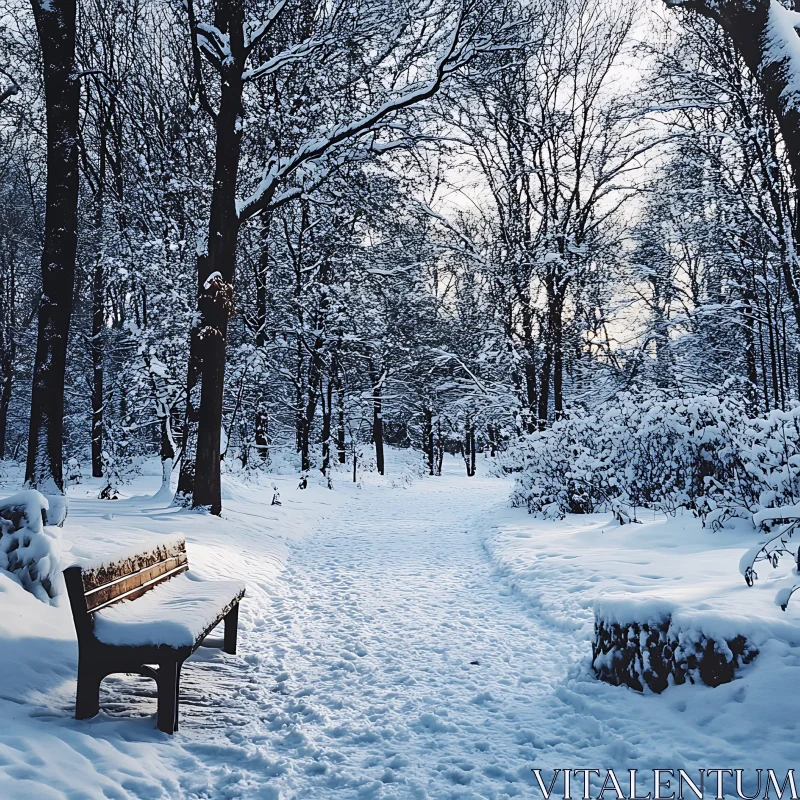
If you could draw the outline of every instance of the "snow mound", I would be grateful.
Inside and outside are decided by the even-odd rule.
[[[25,490],[0,501],[0,569],[8,573],[19,583],[41,601],[52,604],[61,592],[60,564],[61,556],[60,529],[53,527],[45,527],[43,523],[49,504],[47,498],[36,490]]]

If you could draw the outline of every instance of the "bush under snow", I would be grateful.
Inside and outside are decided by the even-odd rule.
[[[0,501],[0,568],[14,576],[24,588],[44,602],[52,603],[59,593],[60,569],[60,533],[58,528],[44,528],[44,513],[48,510],[48,500],[38,491],[26,490]]]
[[[565,514],[612,510],[621,522],[635,517],[637,507],[655,508],[672,514],[678,507],[689,507],[715,528],[733,515],[749,519],[768,508],[797,504],[800,499],[800,403],[786,411],[774,410],[766,418],[749,418],[742,398],[725,392],[675,396],[661,390],[633,391],[618,394],[593,413],[575,408],[549,429],[529,435],[510,455],[518,471],[512,502],[539,515],[562,518]]]

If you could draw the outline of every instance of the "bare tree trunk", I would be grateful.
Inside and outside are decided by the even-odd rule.
[[[762,386],[764,405],[764,413],[769,414],[770,408],[768,388],[768,383],[766,363],[764,350],[763,329],[761,318],[758,319],[760,364],[761,368]]]
[[[383,433],[382,402],[380,380],[377,380],[373,388],[373,421],[372,430],[375,447],[376,457],[376,464],[379,475],[385,475],[384,445]]]
[[[318,385],[320,378],[317,373],[308,388],[308,395],[301,421],[301,470],[305,472],[311,469],[310,454],[310,435],[316,411],[318,391]]]
[[[7,429],[8,413],[12,392],[12,373],[13,365],[6,363],[3,358],[2,373],[2,377],[0,377],[0,459],[5,459]]]
[[[473,423],[470,430],[470,445],[471,471],[470,475],[475,477],[476,471],[476,442],[475,427]]]
[[[326,390],[322,397],[323,408],[322,449],[322,466],[321,470],[325,476],[329,475],[331,458],[332,424],[333,382],[329,379]]]
[[[435,474],[434,461],[434,445],[433,422],[432,410],[424,407],[423,414],[423,447],[425,451],[428,467],[429,475],[433,476]]]
[[[269,251],[268,246],[271,215],[262,213],[260,234],[261,238],[259,258],[256,268],[255,282],[256,286],[256,347],[264,347],[267,341],[266,330],[267,308],[267,281],[269,266]]]
[[[524,304],[522,310],[523,344],[525,352],[524,377],[527,406],[526,411],[526,432],[531,433],[536,429],[536,419],[538,415],[538,392],[536,375],[535,342],[533,332],[533,317],[529,306]]]
[[[754,417],[758,412],[758,387],[754,330],[754,314],[752,301],[747,299],[747,310],[743,315],[744,319],[745,343],[745,356],[748,386],[747,393],[748,413]]]
[[[440,476],[442,469],[444,450],[444,443],[441,426],[441,421],[437,419],[436,428],[436,475]]]
[[[337,434],[337,442],[338,459],[340,464],[346,463],[345,436],[345,421],[344,396],[342,387],[341,378],[338,379],[337,386],[338,417]]]
[[[160,456],[162,467],[162,487],[166,492],[169,488],[175,456],[175,452],[172,440],[170,436],[169,425],[170,419],[168,410],[167,413],[161,416],[160,423]]]
[[[26,476],[26,484],[46,492],[63,494],[62,456],[66,354],[73,298],[77,241],[78,163],[77,134],[79,91],[75,60],[76,8],[75,0],[31,0],[43,57],[47,134],[47,179],[44,247],[42,257],[42,295],[38,310],[38,334],[34,364]]]
[[[92,474],[96,479],[103,476],[102,450],[103,446],[103,333],[105,326],[105,281],[102,250],[102,232],[105,195],[106,126],[102,125],[100,137],[100,163],[94,200],[96,205],[95,209],[94,230],[97,250],[92,271],[92,310],[91,333],[92,390],[91,395],[92,414],[91,423],[91,448]]]
[[[552,354],[552,344],[548,336],[545,343],[545,354],[542,363],[539,384],[538,407],[538,427],[543,430],[547,424],[549,405],[549,391],[553,359]]]
[[[0,285],[0,459],[4,459],[6,454],[6,444],[8,413],[11,400],[16,352],[15,327],[16,320],[15,305],[16,290],[15,281],[15,270],[14,255],[9,260],[7,274],[2,276],[2,281]]]
[[[229,318],[233,311],[233,287],[239,226],[236,204],[236,193],[242,133],[241,119],[243,86],[242,74],[245,61],[244,29],[244,11],[241,0],[221,0],[216,9],[215,22],[217,28],[227,35],[231,55],[222,65],[220,107],[216,119],[215,170],[208,231],[207,256],[198,258],[198,321],[191,332],[189,373],[187,377],[187,435],[178,490],[181,501],[195,507],[205,507],[218,516],[221,511],[221,487],[220,464],[226,337]]]
[[[464,439],[462,447],[464,461],[466,469],[467,477],[473,477],[474,461],[472,454],[472,448],[474,444],[474,437],[472,433],[471,421],[468,417],[465,422]]]
[[[563,307],[564,299],[560,290],[556,295],[554,306],[552,323],[553,331],[552,341],[553,357],[553,395],[554,415],[557,420],[563,413]]]
[[[92,286],[92,329],[91,348],[92,370],[93,379],[91,400],[92,406],[91,451],[93,477],[103,477],[102,459],[103,437],[103,350],[104,312],[105,308],[104,299],[105,291],[104,271],[101,258],[98,258],[93,269]]]
[[[262,460],[265,461],[269,459],[269,416],[266,404],[262,401],[259,405],[256,412],[254,430],[254,438],[256,446]]]

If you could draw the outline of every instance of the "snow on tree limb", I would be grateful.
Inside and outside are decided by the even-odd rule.
[[[273,160],[264,171],[264,175],[255,190],[249,197],[237,202],[237,211],[240,221],[244,222],[274,205],[275,196],[280,182],[295,173],[302,165],[326,154],[342,143],[379,130],[384,121],[401,111],[414,106],[434,96],[438,91],[447,77],[467,64],[477,55],[492,48],[493,40],[488,35],[477,39],[474,32],[462,39],[467,8],[463,4],[442,53],[437,60],[432,77],[427,81],[413,84],[394,97],[386,101],[375,110],[349,123],[340,125],[327,132],[305,142],[291,156]],[[251,73],[248,78],[257,77]]]

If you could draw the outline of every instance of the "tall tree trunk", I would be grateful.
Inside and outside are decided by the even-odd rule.
[[[103,476],[102,450],[103,446],[103,333],[105,326],[105,280],[103,264],[102,235],[105,197],[106,147],[107,130],[101,114],[100,148],[98,176],[95,197],[94,231],[96,252],[94,265],[92,271],[92,301],[91,340],[92,385],[91,398],[92,411],[91,424],[91,456],[93,477],[98,478]]]
[[[433,421],[432,411],[427,408],[423,408],[423,446],[425,453],[428,467],[429,475],[433,476],[435,474],[434,459],[434,444]]]
[[[762,382],[762,388],[764,404],[764,414],[769,414],[770,409],[767,372],[764,348],[763,333],[763,325],[760,316],[758,322],[758,330],[760,362]]]
[[[538,407],[538,425],[539,429],[544,429],[547,423],[549,407],[549,393],[552,365],[553,361],[552,348],[552,344],[548,335],[545,342],[545,353],[542,363],[539,384]]]
[[[780,405],[780,398],[778,380],[778,367],[776,359],[776,353],[775,330],[772,315],[771,300],[771,296],[766,283],[767,278],[765,269],[764,280],[765,278],[765,302],[766,322],[769,338],[769,348],[771,375],[772,382],[773,406],[776,410]]]
[[[436,475],[440,476],[442,470],[444,450],[444,439],[442,433],[441,421],[439,418],[436,423],[436,441],[435,445],[436,453]]]
[[[470,475],[475,477],[476,471],[476,442],[475,425],[473,423],[470,429],[470,452],[471,464],[470,462],[471,471]]]
[[[165,491],[169,489],[175,455],[175,451],[169,428],[170,419],[169,410],[166,410],[166,413],[161,415],[159,429],[160,427],[160,457],[162,468],[162,487]]]
[[[15,328],[16,321],[15,304],[16,291],[15,278],[15,258],[13,254],[9,260],[7,272],[2,278],[0,285],[0,459],[4,459],[6,454],[6,445],[8,414],[12,392],[16,351]]]
[[[254,430],[254,438],[256,447],[262,460],[265,461],[269,459],[269,414],[265,402],[262,400],[259,404],[256,412]]]
[[[299,336],[298,335],[297,360],[297,365],[295,377],[295,422],[296,444],[296,452],[301,452],[302,448],[304,423],[305,417],[305,407],[303,385],[303,351]]]
[[[745,359],[748,385],[747,390],[748,413],[753,417],[758,413],[758,383],[756,361],[754,326],[754,312],[752,299],[746,298],[747,309],[743,314],[743,324],[745,335]]]
[[[564,298],[560,289],[555,298],[552,323],[553,331],[552,341],[553,355],[553,395],[554,415],[557,420],[563,413],[563,308]]]
[[[373,388],[373,419],[372,430],[375,447],[377,471],[381,475],[385,475],[384,444],[384,440],[382,410],[381,379],[375,380],[377,375],[373,374],[374,387]]]
[[[344,396],[341,379],[340,377],[337,382],[337,396],[338,414],[337,435],[336,440],[339,464],[346,464],[345,433],[345,419]]]
[[[103,477],[102,459],[103,437],[103,405],[104,401],[103,382],[103,332],[105,327],[104,310],[105,281],[102,259],[98,258],[93,269],[92,284],[92,335],[91,339],[92,381],[91,403],[92,407],[91,452],[93,477]]]
[[[31,0],[43,57],[45,100],[47,124],[47,179],[44,247],[42,257],[42,295],[38,309],[38,333],[34,364],[26,475],[26,483],[47,493],[63,494],[62,456],[66,354],[73,298],[77,241],[78,163],[77,134],[79,91],[75,60],[76,0]]]
[[[321,380],[321,374],[315,368],[309,371],[314,373],[310,378],[307,397],[301,420],[301,470],[305,472],[311,469],[310,452],[310,437],[316,410],[319,391],[319,383]],[[313,368],[317,355],[313,355],[311,360]]]
[[[463,455],[466,469],[467,477],[473,477],[475,465],[473,453],[474,441],[474,434],[471,421],[468,416],[465,422],[463,450]]]
[[[256,287],[256,347],[264,347],[267,340],[266,331],[267,309],[267,284],[269,265],[269,234],[271,215],[264,213],[261,217],[260,244],[259,258],[256,267],[255,283]]]
[[[535,429],[538,416],[538,395],[536,375],[536,348],[533,332],[533,315],[527,302],[522,309],[523,346],[525,353],[524,374],[526,398],[526,404],[525,415],[526,419],[525,428],[528,433],[532,433]]]
[[[333,382],[329,379],[326,390],[321,396],[323,405],[322,410],[323,418],[322,437],[322,465],[321,470],[324,475],[329,476],[331,458],[332,424]]]
[[[244,12],[241,0],[219,0],[215,19],[216,27],[227,35],[231,54],[222,64],[220,107],[216,119],[215,170],[211,204],[206,257],[198,257],[198,321],[191,332],[189,373],[187,379],[187,436],[178,491],[183,502],[190,502],[192,507],[207,507],[212,514],[221,514],[221,487],[220,464],[226,337],[229,318],[233,311],[233,287],[239,226],[236,204],[236,193],[242,132],[241,122],[243,85],[242,75],[245,61],[244,32]]]
[[[8,411],[12,394],[13,360],[11,363],[4,358],[0,367],[2,371],[2,376],[0,376],[0,460],[5,459],[8,415]]]

